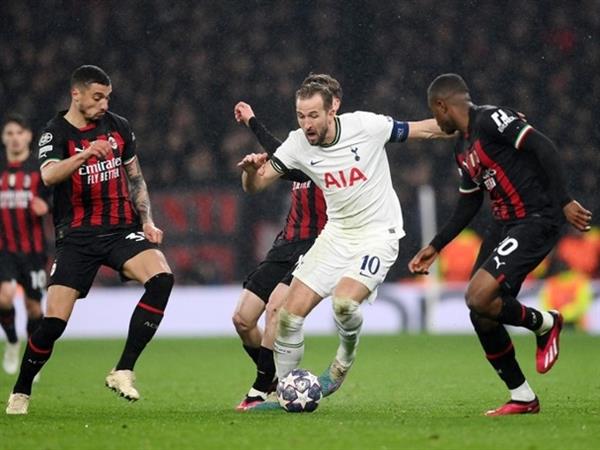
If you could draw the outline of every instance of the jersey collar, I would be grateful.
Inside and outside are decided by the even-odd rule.
[[[91,130],[96,128],[97,126],[97,121],[95,122],[91,122],[87,125],[83,127],[79,128],[70,123],[65,117],[65,114],[69,111],[67,110],[62,110],[64,111],[59,111],[58,115],[63,122],[64,123],[72,130],[76,130],[81,133],[84,133]]]
[[[334,121],[336,128],[336,133],[334,139],[331,143],[327,144],[322,144],[321,146],[322,148],[326,148],[331,147],[335,145],[339,142],[341,134],[341,123],[338,116],[335,116]]]

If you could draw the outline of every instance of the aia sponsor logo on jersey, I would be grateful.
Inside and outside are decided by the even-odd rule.
[[[325,188],[335,187],[338,188],[342,188],[351,187],[360,182],[367,181],[367,177],[359,168],[353,167],[348,171],[341,170],[336,172],[327,172],[324,174]]]

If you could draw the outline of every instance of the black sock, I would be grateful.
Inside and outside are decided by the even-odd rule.
[[[156,275],[145,283],[145,292],[136,307],[133,313],[130,321],[128,335],[124,350],[118,363],[115,370],[133,370],[135,363],[147,344],[155,334],[162,319],[174,281],[173,275],[169,273],[161,273]]]
[[[488,360],[496,372],[505,383],[509,389],[514,389],[521,385],[525,382],[525,377],[521,370],[517,361],[512,341],[508,333],[503,325],[482,317],[471,311],[470,317],[478,337]]]
[[[66,328],[67,322],[61,319],[53,317],[43,319],[40,325],[30,338],[23,357],[20,370],[19,375],[13,390],[14,393],[22,393],[27,395],[31,395],[31,389],[34,377],[41,369],[50,357],[52,352],[55,341],[60,337]]]
[[[262,346],[260,348],[257,365],[257,373],[253,388],[262,392],[268,392],[272,384],[275,377],[276,371],[274,360],[273,350],[272,350]]]
[[[16,332],[15,323],[15,310],[13,306],[9,309],[0,309],[0,324],[5,332],[9,343],[15,343],[18,341]]]
[[[26,324],[27,333],[28,337],[31,337],[34,332],[35,332],[42,322],[42,321],[44,317],[43,315],[37,318],[28,318],[27,325]]]
[[[527,307],[519,302],[515,297],[505,294],[502,298],[503,305],[497,321],[505,324],[524,327],[532,331],[538,330],[541,326],[543,322],[543,316],[539,311],[533,308]]]
[[[258,364],[260,348],[256,347],[246,346],[248,345],[243,345],[243,347],[246,352],[250,357],[257,366]]]

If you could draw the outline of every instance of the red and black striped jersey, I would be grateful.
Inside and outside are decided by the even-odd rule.
[[[39,170],[34,157],[30,156],[27,160],[20,162],[9,162],[3,158],[0,162],[0,250],[12,253],[35,254],[46,254],[46,244],[43,229],[42,217],[36,215],[31,208],[32,199],[37,196],[48,203],[49,191],[42,183]]]
[[[314,239],[320,234],[327,220],[326,205],[322,191],[311,181],[309,180],[304,182],[292,181],[291,204],[287,217],[285,226],[278,236],[277,240],[292,241]]]
[[[90,158],[74,172],[69,179],[54,186],[54,201],[53,214],[57,238],[74,231],[91,232],[103,232],[110,229],[128,227],[139,223],[139,218],[129,197],[128,184],[125,166],[136,160],[135,137],[126,119],[108,111],[101,119],[83,128],[76,128],[64,118],[65,110],[57,114],[47,125],[38,142],[40,164],[41,168],[53,161],[62,161],[80,152],[95,140],[106,140],[111,144],[112,152],[106,159]]]
[[[549,178],[552,174],[546,174],[533,152],[524,151],[521,146],[527,135],[533,128],[512,109],[492,106],[477,106],[470,109],[468,133],[458,140],[455,150],[455,157],[461,176],[460,192],[466,194],[485,188],[489,193],[493,215],[496,220],[505,223],[515,222],[532,217],[545,217],[552,220],[560,221],[563,217],[557,200],[550,195]]]

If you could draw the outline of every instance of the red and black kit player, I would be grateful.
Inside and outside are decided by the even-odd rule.
[[[247,395],[236,408],[242,412],[266,400],[268,394],[275,389],[275,367],[273,351],[277,313],[286,295],[292,280],[292,274],[300,258],[308,251],[323,228],[327,220],[326,206],[322,191],[301,171],[294,171],[285,177],[292,184],[290,209],[287,215],[285,227],[279,234],[265,258],[247,277],[243,284],[244,289],[233,316],[233,322],[247,352],[257,366],[256,378]],[[235,117],[238,122],[242,122],[254,132],[260,144],[268,152],[262,155],[266,164],[268,158],[281,145],[281,141],[272,135],[256,117],[250,105],[240,101],[234,108]],[[304,82],[317,82],[328,85],[335,95],[334,108],[339,109],[342,93],[339,83],[329,75],[311,74]],[[257,322],[266,309],[266,317],[264,334],[259,328]]]
[[[24,118],[18,115],[11,115],[2,124],[2,140],[6,153],[0,159],[0,324],[8,337],[3,358],[3,368],[6,373],[13,374],[17,373],[20,357],[19,344],[15,327],[15,317],[14,300],[17,284],[21,285],[24,291],[25,303],[27,314],[27,332],[29,336],[39,325],[42,319],[41,301],[46,287],[46,266],[47,262],[46,245],[43,229],[43,218],[49,211],[48,201],[49,191],[42,182],[37,160],[31,156],[30,147],[32,136],[31,130]]]
[[[5,411],[9,414],[27,414],[33,378],[50,357],[54,343],[62,335],[77,299],[86,296],[100,266],[105,265],[119,272],[124,280],[135,280],[144,285],[145,292],[133,312],[123,353],[115,367],[106,378],[106,385],[129,400],[137,400],[140,396],[134,385],[134,365],[140,354],[155,333],[163,316],[173,284],[173,275],[158,245],[162,242],[163,232],[153,224],[148,193],[137,156],[135,138],[127,120],[107,110],[112,89],[110,78],[102,69],[90,65],[77,68],[71,78],[71,104],[69,110],[60,112],[48,124],[39,141],[39,156],[42,181],[53,188],[53,213],[56,232],[56,256],[50,272],[46,316],[29,340],[22,362],[20,373]]]
[[[525,121],[514,110],[503,107],[473,105],[467,85],[459,75],[447,74],[435,78],[428,90],[429,105],[441,129],[448,133],[459,131],[461,136],[456,145],[455,156],[462,178],[460,188],[461,196],[452,216],[435,238],[410,261],[409,267],[413,273],[425,273],[443,247],[465,227],[479,210],[483,200],[483,189],[488,191],[496,226],[484,239],[465,296],[471,320],[488,360],[511,392],[511,401],[485,414],[492,416],[512,414],[537,413],[540,408],[539,400],[527,382],[516,360],[513,344],[504,325],[523,327],[535,333],[537,342],[536,365],[538,373],[547,373],[559,356],[559,336],[562,326],[562,317],[557,311],[542,311],[523,305],[516,297],[525,278],[546,256],[558,241],[565,219],[580,231],[590,230],[591,213],[569,196],[557,148],[552,141]]]

